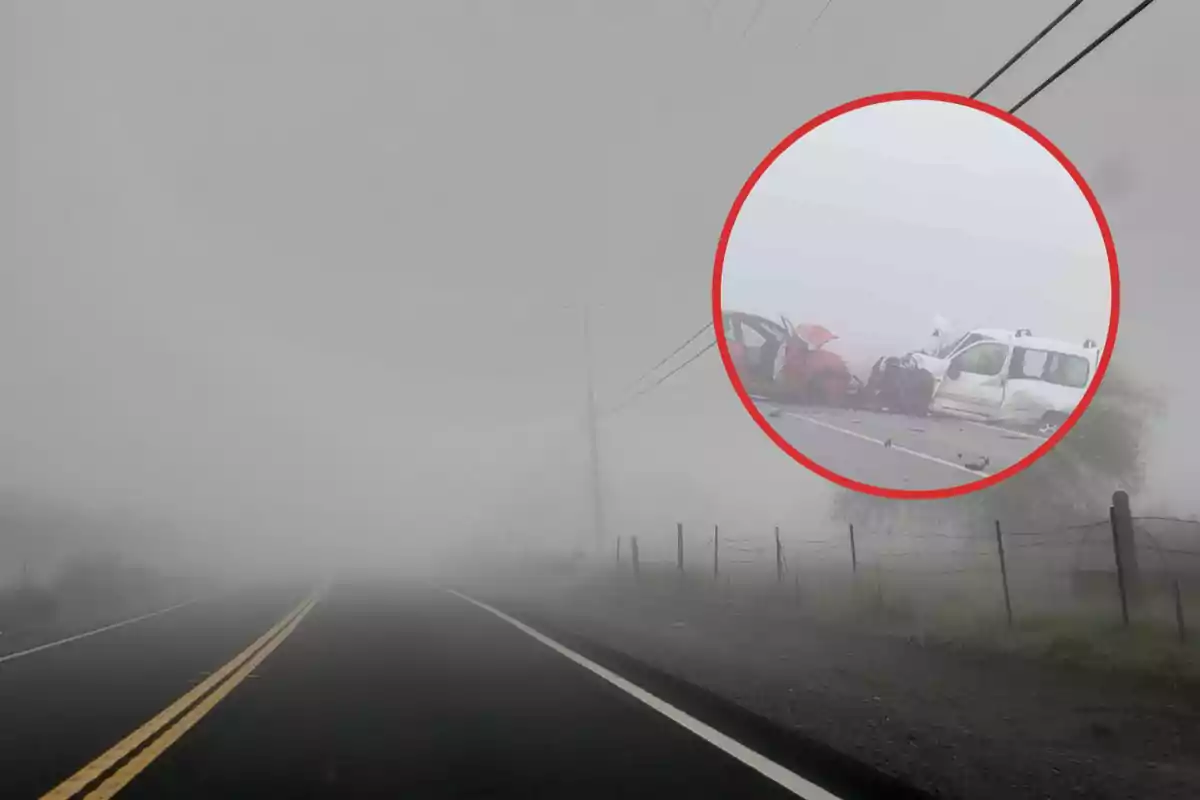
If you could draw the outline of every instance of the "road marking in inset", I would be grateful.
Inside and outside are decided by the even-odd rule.
[[[0,663],[29,655],[55,647],[86,638],[164,614],[198,602],[198,600],[191,600],[162,609],[144,614],[51,642],[40,645],[21,651],[0,656]]]
[[[979,478],[990,477],[990,473],[980,470],[974,470],[959,464],[893,443],[888,448],[918,458],[962,471]],[[883,446],[886,445],[884,441],[864,434],[839,427],[815,418],[793,412],[784,412],[785,416],[798,419],[847,435]]]
[[[975,427],[984,429],[1004,435],[1010,435],[1019,438],[1036,440],[1037,441],[1046,441],[1045,437],[1040,436],[1013,429],[999,427],[999,426],[966,419],[958,419],[957,421],[969,424]]]
[[[494,615],[563,656],[615,686],[664,716],[805,800],[841,800],[838,796],[809,781],[641,688],[624,678],[592,661],[499,610],[455,590],[446,591]]]
[[[197,709],[223,688],[225,692],[210,704],[167,744],[177,739],[235,686],[244,679],[240,668],[249,665],[252,670],[287,636],[319,600],[318,594],[306,598],[253,643],[218,670],[101,755],[43,796],[40,800],[66,800],[75,796],[117,764],[143,746],[161,731],[167,736]],[[110,797],[137,773],[129,774],[125,781],[105,794],[96,794],[128,768],[128,764],[96,790],[86,795],[86,799]],[[164,745],[154,752],[155,756],[168,746]],[[136,770],[141,771],[153,756]],[[143,753],[154,747],[153,741]],[[170,724],[179,718],[175,725]]]

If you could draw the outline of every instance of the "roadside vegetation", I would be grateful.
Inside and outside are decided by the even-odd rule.
[[[1162,404],[1114,363],[1088,410],[1055,448],[1023,472],[993,487],[946,501],[894,501],[848,491],[840,493],[834,505],[840,520],[892,530],[937,530],[951,537],[956,531],[985,530],[1000,518],[1009,530],[1047,531],[1048,538],[1081,521],[1106,519],[1113,491],[1124,490],[1134,497],[1144,484],[1143,440],[1147,422]],[[971,591],[958,598],[944,595],[934,608],[916,606],[903,592],[878,593],[868,585],[858,590],[853,612],[860,620],[927,643],[1038,659],[1070,669],[1109,670],[1200,683],[1200,630],[1181,641],[1180,632],[1168,613],[1146,618],[1134,613],[1128,627],[1123,625],[1113,602],[1074,597],[1069,609],[1021,595],[1011,629],[1006,623],[1002,608],[993,598],[985,611]],[[1069,573],[1060,574],[1062,594],[1071,594]]]
[[[64,562],[59,570],[48,579],[39,582],[23,581],[0,588],[0,634],[6,634],[80,618],[85,618],[109,611],[116,613],[150,603],[171,592],[167,577],[147,568],[125,563],[113,554],[76,556]]]

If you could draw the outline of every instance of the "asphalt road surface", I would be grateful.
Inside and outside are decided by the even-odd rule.
[[[800,453],[841,476],[883,488],[922,490],[939,489],[973,482],[1021,461],[1045,440],[1035,436],[969,421],[945,417],[911,417],[899,414],[831,408],[781,406],[764,402],[757,405],[775,430]]]
[[[0,662],[0,797],[176,798],[537,797],[831,798],[848,796],[841,787],[832,795],[800,775],[777,740],[700,701],[688,712],[686,692],[666,700],[469,598],[430,587],[338,586],[317,591],[285,587],[190,605],[128,625]],[[738,736],[743,732],[785,756],[776,760]],[[855,791],[853,796],[895,796],[891,791]],[[859,778],[829,778],[845,787]],[[859,786],[873,786],[874,777],[862,776]]]

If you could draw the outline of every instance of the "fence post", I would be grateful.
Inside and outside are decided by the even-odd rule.
[[[719,559],[718,552],[719,530],[719,525],[714,525],[713,554],[713,573],[714,581],[718,580],[719,572]]]
[[[638,541],[636,536],[631,536],[631,556],[634,576],[636,580],[640,576],[639,551],[638,546]]]
[[[995,525],[996,538],[1002,581],[1006,615],[1007,625],[1010,629],[1013,624],[1013,618],[1006,564],[1000,521],[997,518]]]
[[[1186,643],[1186,630],[1180,585],[1177,578],[1173,582],[1175,610],[1178,638],[1181,645]]]
[[[782,548],[780,537],[780,531],[779,526],[775,526],[774,532],[775,538],[776,559],[777,573],[777,583],[782,583],[783,573]]]
[[[852,573],[857,574],[857,560],[854,527],[852,523],[849,526],[850,545],[852,565]]]
[[[1132,515],[1128,494],[1122,490],[1113,493],[1112,516],[1114,547],[1119,553],[1119,571],[1124,584],[1125,601],[1127,606],[1136,607],[1141,599],[1141,581]]]
[[[683,532],[683,528],[682,523],[677,523],[677,562],[678,572],[682,575],[684,571],[684,555]]]
[[[1112,533],[1114,553],[1121,606],[1123,626],[1129,627],[1129,596],[1133,583],[1132,578],[1136,568],[1136,556],[1132,552],[1132,522],[1127,493],[1118,491],[1113,493],[1113,503],[1110,509],[1110,525]],[[1129,563],[1132,554],[1133,562]]]

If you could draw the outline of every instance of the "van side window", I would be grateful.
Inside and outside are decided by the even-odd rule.
[[[1047,354],[1046,363],[1040,376],[1042,380],[1055,384],[1075,388],[1083,388],[1087,385],[1090,373],[1090,364],[1087,359],[1077,355],[1051,352]]]
[[[1009,377],[1016,379],[1041,379],[1047,364],[1048,355],[1045,351],[1016,347],[1010,364]]]
[[[1080,356],[1058,352],[1020,348],[1015,348],[1009,374],[1013,378],[1037,380],[1074,388],[1084,388],[1087,384],[1090,372],[1090,365],[1087,359]]]
[[[983,342],[961,353],[953,359],[953,362],[962,372],[987,376],[999,375],[1004,366],[1008,351],[1008,345],[997,342]]]

